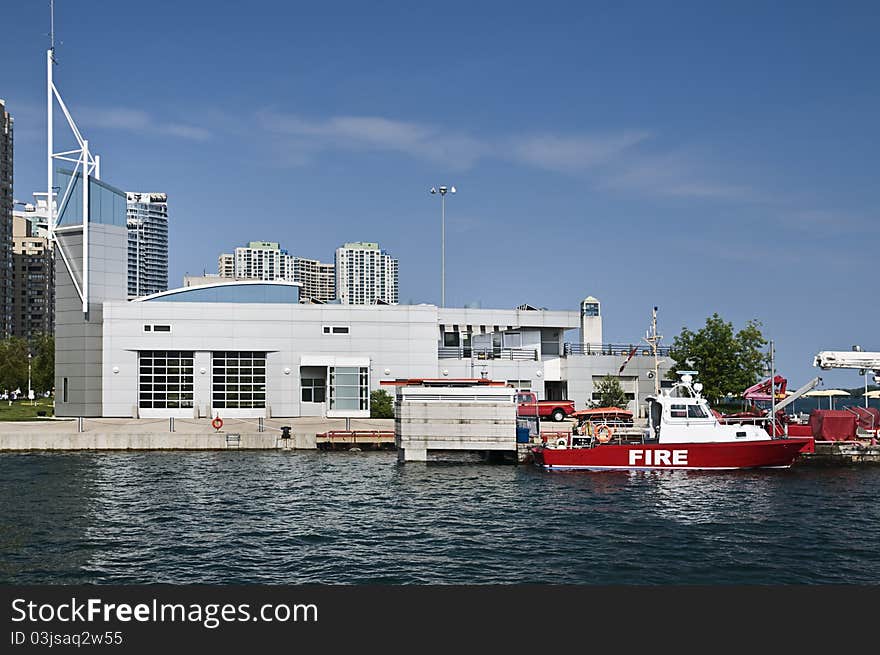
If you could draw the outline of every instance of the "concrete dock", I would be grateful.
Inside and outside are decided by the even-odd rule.
[[[314,449],[318,448],[316,434],[331,431],[343,431],[347,428],[345,419],[309,418],[286,418],[264,419],[261,423],[254,419],[226,419],[220,430],[213,429],[210,419],[131,419],[59,419],[36,421],[0,423],[0,451],[62,450],[271,450]],[[387,432],[393,430],[393,419],[350,419],[351,430]],[[283,426],[290,426],[290,438],[283,438]]]

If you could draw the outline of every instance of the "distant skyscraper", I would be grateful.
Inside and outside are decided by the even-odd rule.
[[[13,172],[13,118],[6,110],[5,101],[0,98],[0,338],[4,338],[13,334],[13,252],[12,248]]]
[[[292,257],[293,280],[302,284],[300,297],[305,300],[314,300],[322,302],[327,302],[335,299],[335,264],[324,263],[316,260],[299,257]]]
[[[382,303],[395,304],[399,303],[398,274],[398,260],[393,258],[386,252],[380,249],[377,243],[363,242],[346,243],[336,250],[336,288],[337,298],[344,304],[371,304]]]
[[[52,249],[42,227],[47,219],[45,211],[45,200],[39,206],[28,205],[25,212],[13,212],[13,248],[14,278],[13,315],[14,335],[29,340],[38,334],[54,334],[54,261]]]
[[[144,296],[168,290],[168,222],[167,195],[163,193],[143,193],[127,192],[128,263],[128,296]]]
[[[220,277],[225,277],[230,278],[235,277],[235,258],[234,254],[221,254],[218,258],[218,273]]]
[[[328,264],[315,260],[290,255],[287,250],[280,248],[279,242],[253,241],[246,246],[236,248],[233,254],[221,254],[218,258],[218,274],[224,278],[272,280],[286,280],[302,283],[300,296],[304,300],[314,300],[325,302],[335,299],[335,268],[333,264]]]
[[[288,270],[290,258],[286,250],[281,249],[277,242],[252,241],[245,247],[239,247],[235,249],[234,260],[234,277],[246,279],[275,280],[292,279],[292,270]]]

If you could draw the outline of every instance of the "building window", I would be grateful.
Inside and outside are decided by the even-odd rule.
[[[330,410],[369,410],[369,369],[365,367],[330,367]]]
[[[144,332],[149,332],[152,330],[152,326],[150,325],[144,325],[143,328]]]
[[[582,315],[585,317],[599,317],[599,307],[598,303],[585,303],[583,306]]]
[[[324,334],[349,334],[350,330],[349,326],[323,326],[323,330]]]
[[[503,341],[504,347],[509,348],[522,348],[522,337],[521,333],[503,333]]]
[[[169,325],[153,325],[153,331],[156,332],[170,332],[171,330],[171,326]]]
[[[246,351],[223,351],[212,353],[212,407],[229,409],[238,408],[264,408],[266,401],[266,353]]]
[[[531,391],[531,380],[507,380],[508,386],[513,388],[519,391]],[[518,399],[517,402],[523,402]]]
[[[301,396],[302,402],[308,402],[323,403],[326,399],[326,380],[324,377],[301,377]],[[304,376],[307,374],[303,372]]]
[[[62,398],[64,403],[68,403],[68,395],[69,387],[68,378],[64,376],[63,380],[62,391]]]
[[[140,351],[139,356],[139,408],[193,408],[193,351]]]
[[[445,332],[443,335],[443,343],[445,347],[459,347],[460,343],[460,338],[458,332]]]

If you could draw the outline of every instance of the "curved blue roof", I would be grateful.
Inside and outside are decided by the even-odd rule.
[[[300,283],[275,281],[237,281],[228,283],[215,283],[201,286],[185,287],[171,290],[135,299],[134,302],[202,302],[225,303],[299,303]]]

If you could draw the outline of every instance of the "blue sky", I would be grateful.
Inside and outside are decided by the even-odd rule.
[[[586,294],[602,299],[606,340],[631,342],[643,335],[655,304],[666,343],[685,325],[695,330],[715,310],[738,327],[755,317],[775,341],[781,372],[798,385],[818,373],[810,366],[816,351],[862,347],[880,351],[877,280],[880,227],[877,207],[880,7],[877,3],[737,3],[573,2],[520,3],[289,2],[254,0],[248,3],[155,0],[149,3],[56,1],[57,85],[102,163],[103,179],[125,190],[167,191],[171,215],[170,284],[179,286],[185,273],[216,272],[216,256],[250,240],[277,240],[294,254],[330,261],[342,241],[375,240],[400,260],[401,302],[440,301],[440,204],[427,190],[433,185],[454,184],[460,193],[447,201],[447,304],[511,307],[524,302],[552,308],[574,308]],[[48,1],[6,0],[0,90],[16,120],[15,196],[23,201],[45,185],[45,62]],[[862,379],[854,372],[823,374],[827,386],[857,386]]]

